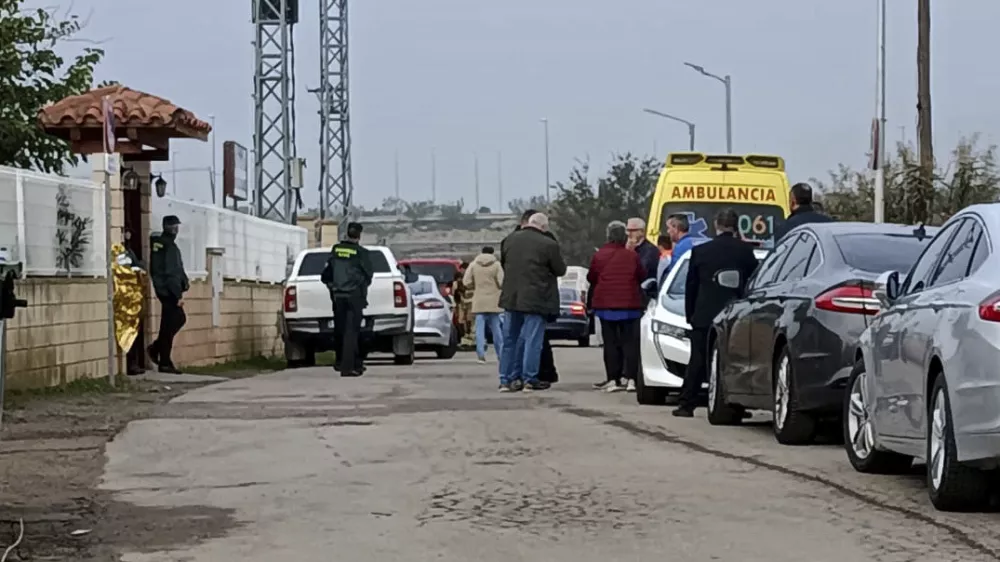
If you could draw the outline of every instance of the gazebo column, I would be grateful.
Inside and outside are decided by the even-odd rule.
[[[111,230],[111,238],[112,244],[123,242],[122,230],[124,226],[124,200],[122,190],[120,170],[117,174],[111,174],[108,178],[111,191],[111,217],[106,217]],[[90,157],[92,164],[91,180],[96,183],[101,184],[105,181],[105,154],[95,154]],[[106,250],[110,253],[110,247]]]

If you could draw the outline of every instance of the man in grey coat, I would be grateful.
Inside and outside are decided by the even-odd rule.
[[[505,311],[503,353],[500,369],[500,392],[543,390],[549,389],[549,384],[538,379],[545,328],[548,318],[559,315],[558,278],[566,273],[566,267],[557,241],[546,234],[548,229],[548,217],[540,212],[530,217],[525,227],[512,234],[505,240],[501,261],[505,274],[499,306]]]

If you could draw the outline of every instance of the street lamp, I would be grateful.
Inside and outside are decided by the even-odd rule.
[[[551,202],[550,187],[550,167],[549,144],[549,129],[548,125],[549,123],[548,118],[542,118],[541,121],[543,123],[544,131],[544,141],[545,163],[545,193],[547,202]]]
[[[689,148],[693,153],[695,150],[695,124],[687,120],[665,113],[656,110],[645,108],[643,111],[650,114],[685,124],[688,128],[689,138]]]
[[[727,145],[727,153],[732,154],[732,128],[731,91],[731,78],[729,74],[723,77],[710,73],[702,66],[693,64],[689,62],[685,62],[684,64],[705,76],[715,79],[724,84],[726,96],[726,123]]]
[[[213,205],[217,203],[216,185],[217,177],[216,139],[216,123],[215,115],[209,115],[211,126],[212,160],[211,179],[210,184],[212,191],[212,199]],[[225,206],[225,202],[223,199],[223,206]]]

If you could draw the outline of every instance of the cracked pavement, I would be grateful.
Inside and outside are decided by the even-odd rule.
[[[672,418],[667,407],[639,407],[633,394],[606,395],[590,390],[590,383],[603,377],[599,349],[556,348],[556,360],[563,380],[547,393],[497,394],[494,364],[477,365],[472,354],[461,354],[451,361],[420,360],[411,368],[375,363],[363,378],[342,380],[325,367],[290,371],[201,388],[176,399],[150,419],[133,422],[109,444],[103,487],[121,501],[148,508],[204,510],[202,529],[183,542],[124,554],[127,562],[306,561],[352,560],[393,561],[654,561],[965,562],[1000,560],[1000,537],[994,532],[997,514],[941,514],[930,508],[919,470],[904,477],[865,476],[852,471],[840,446],[781,447],[763,421],[736,428],[711,428],[701,414],[693,420]]]

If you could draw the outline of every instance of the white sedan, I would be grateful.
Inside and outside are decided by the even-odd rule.
[[[680,391],[685,371],[690,357],[689,326],[685,316],[685,289],[690,251],[680,257],[667,276],[656,298],[651,301],[641,321],[640,371],[636,386],[638,403],[645,405],[663,405],[668,395]],[[768,250],[755,250],[758,261],[767,255]]]

